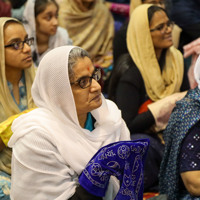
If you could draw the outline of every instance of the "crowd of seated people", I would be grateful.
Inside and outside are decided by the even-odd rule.
[[[164,0],[132,0],[128,1],[98,0],[0,0],[0,154],[0,199],[4,200],[33,199],[50,199],[93,200],[98,199],[111,200],[115,199],[126,200],[133,198],[142,200],[144,193],[151,192],[158,196],[153,198],[172,199],[199,199],[199,181],[192,177],[199,177],[200,151],[198,147],[199,130],[198,99],[199,88],[200,44],[198,37],[198,24],[197,20],[183,26],[178,23],[184,20],[178,18],[176,6],[180,4],[180,9],[188,11],[187,16],[191,16],[189,12],[189,3],[192,7],[200,2],[185,2],[181,5],[180,1]],[[172,19],[183,29],[180,44],[178,39],[174,44],[174,23]],[[196,26],[195,37],[191,39],[185,34],[187,28],[192,31]],[[118,15],[122,15],[123,19],[118,25]],[[139,168],[136,174],[135,162]],[[131,151],[135,148],[142,151]],[[189,64],[187,58],[192,59]],[[184,34],[184,45],[182,38]]]

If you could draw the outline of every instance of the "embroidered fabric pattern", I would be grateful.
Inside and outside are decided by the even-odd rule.
[[[132,199],[143,200],[143,176],[144,162],[148,147],[149,143],[149,139],[143,139],[141,140],[129,141],[125,141],[113,143],[101,148],[93,157],[88,164],[80,176],[79,181],[82,187],[92,194],[98,196],[105,196],[105,194],[109,181],[111,175],[116,177],[120,182],[120,190],[114,200],[129,200],[127,199],[134,200]]]

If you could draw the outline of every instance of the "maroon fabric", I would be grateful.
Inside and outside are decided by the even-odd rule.
[[[3,0],[0,0],[0,17],[11,17],[11,5],[2,1]]]

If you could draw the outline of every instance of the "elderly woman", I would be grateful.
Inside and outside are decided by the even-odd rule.
[[[200,72],[200,58],[199,56],[194,68],[194,73],[195,79],[198,85],[195,89],[189,90],[186,96],[181,101],[177,102],[176,106],[172,113],[167,127],[165,131],[164,131],[165,149],[161,165],[160,174],[160,193],[167,195],[167,199],[185,199],[189,200],[196,199],[200,199],[200,181],[199,183],[200,175],[200,148],[199,144],[200,134]]]
[[[133,12],[130,19],[127,35],[127,45],[129,53],[122,56],[112,74],[110,92],[111,90],[110,96],[117,104],[122,111],[122,116],[126,123],[132,135],[132,139],[147,137],[151,138],[151,147],[147,159],[146,172],[147,174],[145,187],[147,191],[150,190],[154,190],[154,186],[158,184],[158,174],[164,146],[162,141],[159,136],[162,138],[162,132],[165,128],[169,119],[170,114],[174,107],[176,101],[184,97],[185,93],[179,91],[183,91],[189,88],[187,74],[184,69],[182,54],[173,46],[172,37],[172,32],[173,24],[169,19],[166,13],[165,9],[151,4],[144,4],[137,7]],[[124,70],[121,76],[120,70]]]
[[[95,163],[93,170],[87,168],[91,166],[90,163],[85,170],[80,181],[84,187],[79,186],[78,181],[79,176],[95,153],[102,147],[111,143],[123,140],[130,140],[130,135],[125,123],[121,117],[121,113],[113,102],[104,99],[101,93],[101,88],[98,82],[101,76],[99,69],[95,68],[87,52],[79,47],[69,46],[64,46],[56,48],[45,55],[40,64],[32,88],[32,94],[34,101],[38,108],[28,113],[23,115],[14,121],[12,128],[14,133],[9,142],[9,146],[13,148],[12,177],[12,188],[11,195],[14,200],[23,199],[75,199],[79,197],[82,199],[89,199],[88,195],[93,197],[93,199],[101,199],[100,196],[105,196],[105,199],[113,199],[118,190],[119,186],[115,178],[111,177],[109,185],[107,176],[100,177],[104,173],[99,169],[106,166],[114,169],[121,166],[113,157],[117,154],[112,149],[103,156],[99,156],[98,162],[104,162],[107,157],[114,160],[99,168]],[[105,191],[98,193],[96,190],[88,189],[89,183],[84,186],[84,180],[88,177],[93,177],[93,184],[104,180],[104,183],[100,184],[101,189],[108,186],[107,193]],[[132,153],[136,152],[140,152],[139,157],[126,162],[128,167],[128,162],[134,163],[138,160],[141,160],[145,153],[147,145],[144,144],[139,151],[132,147]],[[135,195],[140,190],[140,194],[142,193],[141,184],[142,178],[142,174],[138,172],[138,175],[126,177],[135,177],[141,175],[134,185],[138,186],[135,190],[131,190]],[[113,176],[119,176],[123,169],[121,169]],[[85,193],[83,188],[96,194]],[[123,147],[119,152],[126,152],[126,148]],[[91,171],[90,176],[86,173],[86,171]],[[91,178],[86,182],[91,182]],[[142,170],[143,166],[138,168]],[[94,161],[89,162],[94,164]],[[84,179],[84,174],[87,175]]]
[[[33,44],[33,38],[29,38],[23,26],[20,22],[13,18],[0,18],[0,39],[1,37],[0,46],[0,112],[0,177],[0,199],[10,199],[9,195],[11,168],[11,149],[7,147],[7,143],[12,133],[9,128],[15,115],[25,111],[29,108],[33,108],[34,104],[31,95],[31,86],[35,75],[35,71],[32,63],[31,50],[30,45]]]

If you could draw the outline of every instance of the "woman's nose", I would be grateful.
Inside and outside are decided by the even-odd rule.
[[[53,25],[57,25],[56,26],[58,25],[58,21],[57,17],[54,17],[53,20]]]
[[[24,43],[23,52],[30,52],[31,50],[30,44],[29,46],[27,43]]]
[[[94,79],[92,79],[92,81],[90,89],[91,92],[95,92],[96,91],[101,90],[101,87],[99,83]]]

